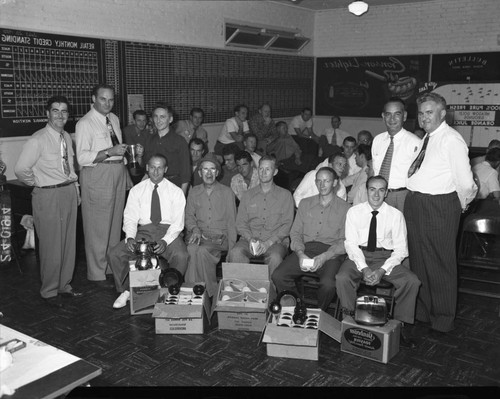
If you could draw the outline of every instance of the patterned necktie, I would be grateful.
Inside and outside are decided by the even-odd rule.
[[[106,115],[106,124],[111,137],[112,145],[115,146],[119,144],[120,144],[118,139],[115,133],[112,125],[108,117]]]
[[[390,143],[385,154],[379,173],[382,176],[389,182],[390,171],[391,169],[391,165],[394,149],[394,144],[393,137],[394,136],[390,135]]]
[[[331,141],[331,143],[329,144],[333,145],[337,145],[336,130],[337,129],[334,129]]]
[[[372,252],[374,252],[376,248],[377,241],[376,232],[377,226],[377,222],[376,215],[380,212],[376,211],[372,211],[372,216],[369,229],[369,234],[368,238],[367,251]]]
[[[68,157],[67,144],[65,139],[63,135],[61,133],[60,138],[60,147],[62,162],[62,167],[63,171],[66,176],[70,176],[70,169]]]
[[[158,225],[161,221],[162,219],[161,214],[161,210],[159,197],[157,189],[158,189],[158,184],[155,184],[154,189],[152,193],[151,206],[151,221],[154,225]]]
[[[427,134],[424,140],[424,142],[421,150],[417,157],[413,162],[410,167],[408,171],[408,178],[409,178],[416,173],[419,169],[423,161],[425,155],[426,149],[429,139],[429,135]]]

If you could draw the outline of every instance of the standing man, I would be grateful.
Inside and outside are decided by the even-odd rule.
[[[254,167],[251,155],[246,151],[240,151],[236,156],[236,162],[238,169],[239,173],[232,177],[231,184],[231,188],[234,194],[235,194],[239,201],[241,201],[243,194],[250,189],[259,185],[259,176],[258,169]]]
[[[114,87],[104,84],[99,84],[94,88],[92,96],[93,105],[90,111],[80,119],[76,125],[76,145],[77,159],[81,168],[80,177],[80,182],[82,190],[82,212],[87,268],[87,279],[98,282],[106,280],[106,271],[107,265],[106,254],[108,249],[116,245],[120,240],[120,231],[122,222],[128,172],[124,164],[123,158],[127,145],[122,143],[122,137],[118,117],[111,112],[114,104]]]
[[[257,114],[253,115],[249,120],[249,125],[251,132],[256,135],[259,147],[258,148],[263,154],[267,154],[266,149],[268,144],[272,141],[278,136],[275,124],[271,116],[271,109],[270,105],[265,103],[261,105],[259,109]]]
[[[166,259],[171,267],[177,269],[183,276],[187,267],[188,256],[185,244],[179,235],[184,227],[184,211],[186,200],[181,189],[163,177],[168,170],[168,162],[162,154],[154,154],[150,158],[146,167],[149,177],[133,187],[130,191],[124,213],[123,231],[125,232],[125,239],[109,250],[108,256],[109,264],[113,273],[116,290],[121,293],[112,306],[116,309],[124,307],[129,299],[129,260],[135,258],[135,249],[137,242],[143,239],[150,242],[156,242],[154,253]]]
[[[188,120],[182,120],[177,123],[176,126],[175,132],[186,140],[188,144],[193,138],[197,138],[202,140],[208,146],[208,134],[206,130],[202,127],[204,116],[204,111],[200,108],[192,108]]]
[[[147,140],[150,135],[148,128],[147,130],[148,118],[146,112],[143,110],[136,110],[133,114],[134,124],[128,125],[124,130],[124,140],[126,144],[130,145],[139,144],[144,147]]]
[[[404,212],[408,229],[408,238],[411,267],[422,283],[417,304],[416,319],[423,322],[429,322],[432,330],[448,332],[454,329],[457,299],[457,281],[456,240],[461,213],[474,198],[477,191],[469,162],[467,145],[460,134],[445,123],[446,109],[446,100],[436,93],[424,93],[417,100],[419,125],[427,132],[418,149],[417,156],[409,168],[407,185],[409,192],[406,198]]]
[[[232,249],[236,241],[236,229],[235,225],[236,213],[235,197],[230,188],[223,185],[215,179],[222,169],[214,154],[208,153],[201,161],[199,170],[203,183],[191,189],[188,196],[186,208],[185,222],[187,234],[186,240],[189,259],[185,278],[186,282],[205,282],[208,294],[211,298],[217,291],[216,265],[220,260],[221,252]]]
[[[377,285],[383,278],[395,286],[395,296],[394,319],[410,324],[414,323],[416,297],[418,293],[420,282],[415,274],[406,267],[401,265],[402,260],[408,256],[408,252],[405,219],[400,211],[384,202],[387,192],[387,183],[382,176],[374,176],[369,178],[366,185],[368,194],[368,201],[352,207],[347,213],[345,231],[345,248],[348,256],[337,275],[336,284],[341,305],[345,313],[353,314],[355,307],[358,287],[361,279],[369,286]],[[405,333],[401,334],[401,344],[408,347],[414,347],[415,343]]]
[[[340,129],[341,122],[341,118],[334,114],[331,118],[331,127],[326,128],[322,133],[319,139],[319,147],[318,156],[321,158],[326,158],[333,154],[337,149],[338,147],[342,146],[344,139],[350,135],[346,132]]]
[[[293,220],[294,212],[293,200],[290,192],[274,184],[273,177],[278,173],[275,157],[263,156],[259,164],[259,173],[260,185],[249,190],[243,195],[238,211],[236,222],[237,233],[242,237],[228,254],[228,261],[238,263],[249,263],[249,258],[263,255],[266,263],[269,267],[269,278],[282,261],[286,253],[288,245],[288,237]]]
[[[158,103],[154,108],[152,114],[153,122],[156,128],[157,132],[150,137],[144,148],[144,154],[138,153],[143,156],[137,158],[141,164],[148,164],[150,157],[157,153],[164,155],[168,162],[168,173],[165,177],[180,188],[186,196],[190,182],[192,173],[191,174],[190,156],[187,143],[184,139],[173,131],[170,127],[173,117],[173,111],[171,107],[163,103]]]
[[[403,212],[404,208],[405,199],[408,192],[406,185],[408,177],[408,170],[415,156],[421,140],[415,135],[403,128],[403,125],[407,118],[407,113],[405,110],[405,103],[400,99],[395,97],[390,99],[384,106],[382,114],[382,118],[387,128],[387,131],[376,136],[373,141],[372,154],[374,174],[383,176],[388,182],[388,194],[386,200],[388,204]]]
[[[318,300],[318,306],[325,312],[335,295],[335,277],[344,259],[345,220],[349,205],[337,196],[335,187],[339,181],[337,174],[330,167],[322,167],[316,173],[316,185],[320,194],[305,199],[301,202],[290,233],[291,243],[291,248],[294,252],[285,259],[273,273],[272,278],[278,292],[285,290],[296,291],[295,280],[301,276],[314,275],[319,277]],[[314,263],[311,268],[303,264],[304,260],[313,259]]]
[[[75,265],[76,245],[76,231],[77,209],[80,200],[77,178],[74,169],[74,156],[71,137],[63,130],[69,116],[68,101],[64,96],[54,96],[49,99],[46,106],[46,113],[48,120],[46,127],[34,133],[24,145],[14,171],[19,180],[28,185],[34,187],[32,194],[32,203],[34,223],[39,240],[40,268],[42,285],[40,291],[42,298],[51,306],[59,307],[63,306],[59,296],[79,297],[83,294],[72,289],[70,283],[72,279]]]

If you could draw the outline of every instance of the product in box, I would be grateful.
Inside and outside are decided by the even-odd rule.
[[[219,284],[217,294],[214,298],[213,311],[217,311],[219,329],[243,330],[248,331],[262,331],[265,325],[267,318],[267,310],[269,303],[269,289],[270,287],[268,265],[256,264],[234,263],[222,263],[222,270],[223,277]]]
[[[342,322],[342,332],[341,351],[353,354],[383,363],[386,363],[399,352],[400,336],[401,322],[396,320],[389,320],[384,326],[370,326],[357,324],[351,316],[346,316]]]
[[[132,269],[132,266],[135,265],[135,261],[130,261],[131,270],[129,271],[130,293],[130,311],[131,315],[147,314],[151,314],[159,295],[159,276],[161,271],[159,268],[155,269],[140,270]]]
[[[267,351],[268,356],[292,358],[310,360],[318,360],[319,356],[319,342],[320,336],[319,331],[323,332],[335,340],[340,343],[341,323],[337,320],[325,312],[319,309],[307,309],[306,318],[305,322],[301,324],[294,323],[293,318],[295,308],[291,306],[286,306],[281,309],[280,314],[274,315],[270,315],[262,337],[262,342],[266,343]]]

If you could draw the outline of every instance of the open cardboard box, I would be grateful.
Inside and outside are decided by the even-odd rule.
[[[289,327],[279,325],[281,318],[271,314],[263,332],[261,341],[266,343],[268,356],[312,360],[318,360],[319,356],[319,350],[320,332],[324,333],[340,343],[341,337],[341,323],[336,319],[320,309],[311,309],[307,308],[307,316],[316,315],[317,324],[317,328],[305,328],[305,326],[293,327],[293,321]],[[287,306],[282,309],[281,314],[287,313],[294,314],[294,307]]]
[[[248,331],[262,331],[266,323],[267,317],[267,311],[269,304],[269,294],[270,286],[268,265],[243,263],[222,263],[222,278],[219,284],[217,294],[214,298],[212,311],[217,312],[219,329],[239,330]],[[247,287],[246,291],[243,291],[243,287]],[[225,289],[231,287],[231,291]]]
[[[131,315],[150,314],[152,313],[155,304],[158,298],[160,290],[159,278],[161,271],[160,267],[156,269],[138,270],[130,270],[129,274],[130,292],[130,311]],[[135,261],[130,261],[130,265],[135,267]]]
[[[169,297],[168,288],[161,288],[159,297],[156,302],[152,316],[155,318],[155,328],[156,334],[203,334],[208,321],[207,316],[210,312],[210,308],[207,293],[204,292],[201,300],[191,304],[169,304],[165,303],[165,299]],[[191,289],[196,285],[206,285],[203,283],[186,283],[182,285],[179,295],[194,296]]]

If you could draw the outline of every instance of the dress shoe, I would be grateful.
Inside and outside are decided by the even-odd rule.
[[[48,306],[56,308],[63,308],[64,306],[59,296],[54,296],[56,297],[44,298],[43,299],[44,301]]]
[[[403,347],[410,349],[415,349],[417,345],[416,341],[410,336],[409,329],[408,327],[403,325],[401,328],[400,337],[400,345]]]
[[[67,298],[75,298],[82,297],[83,295],[83,293],[78,291],[72,290],[72,291],[60,293],[61,296]]]
[[[89,280],[90,282],[99,287],[104,288],[108,288],[113,286],[113,283],[109,281],[105,280]]]
[[[127,290],[125,290],[115,301],[113,305],[113,308],[117,309],[125,307],[130,297],[130,292]]]

